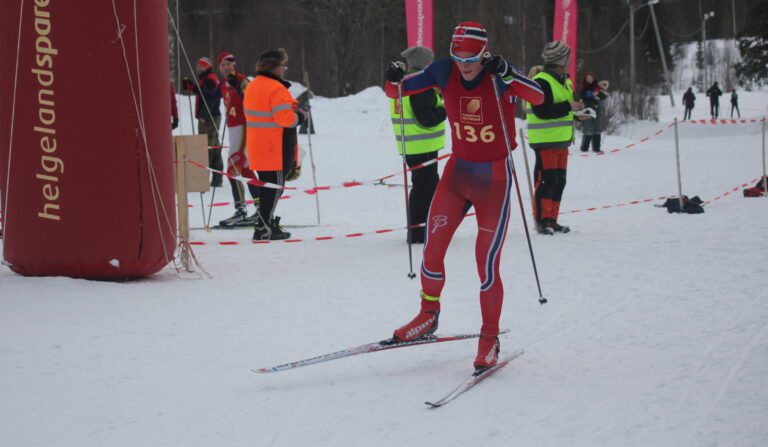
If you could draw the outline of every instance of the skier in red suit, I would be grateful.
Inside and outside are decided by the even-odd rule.
[[[497,364],[500,345],[498,336],[503,297],[503,288],[499,271],[500,256],[509,219],[512,179],[512,173],[493,84],[497,86],[507,122],[510,143],[516,148],[514,124],[516,97],[520,97],[534,105],[540,104],[545,98],[537,83],[524,76],[500,56],[490,56],[486,29],[476,22],[462,22],[455,28],[450,49],[451,58],[437,60],[420,72],[405,77],[401,65],[393,63],[387,68],[385,91],[390,98],[398,98],[398,83],[402,83],[403,96],[407,96],[437,87],[443,96],[453,140],[453,153],[446,165],[428,214],[421,275],[421,311],[412,321],[394,331],[394,338],[401,340],[409,340],[433,333],[437,328],[440,309],[440,297],[445,281],[444,257],[453,235],[470,207],[474,206],[478,225],[478,232],[475,252],[480,283],[480,302],[483,322],[474,366],[478,372]]]

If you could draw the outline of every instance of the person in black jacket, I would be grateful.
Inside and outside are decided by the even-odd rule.
[[[712,119],[717,119],[719,115],[719,99],[723,92],[719,87],[717,82],[713,82],[715,83],[707,90],[706,94],[710,99],[711,113]]]
[[[214,72],[210,59],[202,56],[197,63],[196,70],[198,77],[198,83],[192,86],[192,90],[196,96],[195,117],[198,121],[198,134],[207,134],[209,151],[209,166],[213,169],[220,171],[224,170],[221,145],[219,138],[219,127],[221,123],[219,80]],[[216,187],[222,187],[222,174],[212,173],[211,186]]]
[[[683,96],[683,100],[682,101],[685,108],[684,116],[683,121],[691,119],[691,112],[695,105],[695,101],[696,99],[695,95],[692,91],[692,89],[690,86]]]
[[[403,106],[407,109],[409,105],[418,128],[418,135],[409,135],[410,125],[406,129],[406,164],[411,167],[435,160],[438,155],[438,151],[444,147],[446,111],[436,89],[428,89],[423,92],[405,97]],[[409,197],[409,214],[411,226],[425,223],[439,181],[438,164],[433,163],[427,166],[411,171],[412,188]],[[409,73],[414,73],[422,70],[432,63],[434,55],[431,49],[423,46],[415,46],[404,50],[400,55],[406,59]],[[426,229],[422,226],[408,230],[408,240],[412,243],[424,243]],[[399,121],[399,112],[392,119],[396,136],[400,136]],[[404,114],[407,119],[409,112],[404,109]],[[400,143],[398,139],[398,147],[400,150]],[[414,139],[409,142],[409,137]]]

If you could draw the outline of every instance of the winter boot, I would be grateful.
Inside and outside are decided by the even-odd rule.
[[[553,219],[548,219],[547,226],[553,230],[554,232],[567,233],[571,230],[568,226],[564,226],[559,224]]]
[[[592,138],[592,150],[596,153],[602,153],[601,144],[601,134],[594,134]]]
[[[536,230],[538,234],[553,235],[555,231],[554,230],[549,224],[550,220],[551,219],[544,219],[541,221],[537,221],[536,224]]]
[[[222,227],[230,227],[247,226],[247,214],[245,208],[239,205],[236,209],[235,214],[229,218],[219,221],[219,225]]]
[[[287,239],[291,237],[291,232],[286,232],[281,228],[279,224],[280,220],[280,217],[276,217],[271,220],[269,228],[270,226],[270,231],[271,229],[269,240],[283,240]]]
[[[421,294],[422,300],[421,309],[418,315],[405,325],[395,330],[393,334],[393,338],[399,341],[406,341],[428,336],[434,333],[438,327],[438,319],[440,311],[440,307],[439,298],[429,297],[422,291]]]
[[[582,137],[582,142],[580,148],[581,152],[587,152],[589,149],[590,143],[592,139],[591,135],[584,134]]]
[[[496,365],[498,361],[500,350],[500,343],[497,336],[480,336],[478,343],[478,351],[477,356],[474,361],[475,374],[479,374],[485,370]]]
[[[272,232],[271,228],[263,223],[259,222],[261,223],[255,225],[254,233],[252,240],[255,241],[263,241],[270,240]],[[261,221],[261,219],[258,220]]]

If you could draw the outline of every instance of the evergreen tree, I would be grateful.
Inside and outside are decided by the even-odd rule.
[[[761,85],[768,83],[768,3],[763,2],[752,8],[750,15],[744,31],[739,41],[739,48],[742,58],[742,62],[735,64],[736,73],[740,80]]]

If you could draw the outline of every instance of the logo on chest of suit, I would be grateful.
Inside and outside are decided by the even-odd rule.
[[[460,97],[460,118],[462,122],[477,124],[483,123],[482,108],[482,97]]]

